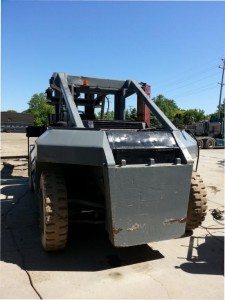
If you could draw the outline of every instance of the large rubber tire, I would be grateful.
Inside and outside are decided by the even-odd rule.
[[[68,210],[67,193],[66,186],[64,178],[60,173],[53,171],[44,171],[41,175],[40,181],[41,199],[41,205],[40,210],[41,216],[40,220],[41,224],[41,240],[44,250],[49,251],[54,251],[61,250],[65,248],[67,242],[68,230]]]
[[[201,179],[200,175],[195,172],[193,172],[191,181],[191,185],[190,192],[188,208],[186,226],[186,231],[195,229],[201,225],[205,218],[207,209],[207,194],[205,186],[202,179]]]
[[[202,139],[198,139],[198,145],[200,149],[203,149],[204,147],[204,143]]]
[[[215,139],[211,138],[210,138],[206,140],[205,143],[205,148],[208,149],[213,149],[214,148],[216,143]]]

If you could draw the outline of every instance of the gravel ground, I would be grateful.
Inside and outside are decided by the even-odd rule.
[[[0,297],[8,299],[119,299],[223,299],[224,295],[223,266],[224,236],[223,221],[219,224],[213,220],[210,210],[217,208],[224,210],[224,149],[218,149],[214,150],[201,150],[199,172],[203,178],[208,190],[209,210],[206,219],[203,224],[204,228],[197,229],[192,236],[135,247],[120,249],[116,249],[111,246],[102,227],[78,226],[70,225],[70,241],[66,250],[60,253],[47,253],[42,250],[40,243],[38,221],[38,209],[32,193],[28,191],[27,180],[27,160],[2,160],[1,165],[2,172],[1,217],[2,224],[1,239],[1,286]],[[2,156],[9,155],[26,155],[27,148],[25,134],[3,133],[2,138]]]

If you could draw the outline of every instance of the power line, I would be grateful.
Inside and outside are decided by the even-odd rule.
[[[183,83],[185,81],[190,80],[188,79],[196,77],[196,75],[199,76],[199,75],[204,73],[208,73],[217,68],[217,66],[215,65],[209,68],[205,69],[205,71],[200,71],[192,73],[191,74],[187,76],[182,77],[181,76],[179,80],[173,81],[172,82],[165,85],[163,86],[171,86],[176,85],[180,83]]]
[[[200,93],[207,90],[214,89],[216,88],[216,85],[214,84],[210,84],[212,85],[208,85],[199,89],[194,90],[190,93],[179,94],[172,97],[173,98],[181,97],[185,96],[189,96],[191,95]]]
[[[183,85],[183,84],[181,85],[177,84],[179,85],[171,89],[167,89],[163,92],[167,92],[165,93],[172,91],[186,87],[192,85],[196,84],[196,83],[201,81],[207,78],[211,78],[218,75],[216,72],[214,75],[211,74],[203,77],[197,80],[192,80],[188,82],[189,83]]]
[[[184,81],[188,80],[190,78],[197,77],[195,76],[200,74],[207,73],[208,73],[214,69],[218,68],[217,67],[217,65],[212,65],[212,66],[205,68],[197,70],[199,71],[192,72],[182,72],[182,74],[181,76],[177,77],[177,79],[170,80],[165,83],[163,83],[163,86],[169,86],[178,84],[183,82]],[[158,86],[162,86],[162,84],[158,84]],[[186,73],[186,75],[182,76],[182,75],[185,74]],[[153,86],[157,86],[157,84]]]
[[[202,71],[200,70],[204,71],[206,69],[210,68],[212,65],[213,63],[213,66],[216,65],[217,61],[217,59],[213,58],[213,59],[206,61],[202,62],[202,67],[197,70]],[[192,68],[194,67],[189,67],[187,68],[182,70],[182,72],[180,74],[183,75],[184,73],[188,73],[192,72],[191,73],[196,70],[196,67]],[[187,62],[185,66],[189,65],[188,64]],[[178,79],[180,76],[178,73]],[[205,67],[206,66],[208,67]]]

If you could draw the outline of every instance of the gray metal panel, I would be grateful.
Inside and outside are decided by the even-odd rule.
[[[90,77],[78,76],[74,76],[68,75],[68,83],[77,86],[82,86],[83,84],[83,80],[88,80],[88,86],[92,88],[107,89],[118,90],[122,88],[125,82],[126,81],[107,79],[103,79]]]
[[[105,172],[105,179],[109,184],[107,212],[108,212],[108,221],[113,223],[107,223],[110,238],[113,244],[119,247],[136,245],[156,241],[179,237],[185,232],[185,222],[181,223],[186,216],[187,211],[192,169],[192,165],[168,165],[164,164],[152,166],[137,165],[122,167],[110,167],[108,170],[108,177]]]
[[[48,163],[74,164],[85,165],[101,166],[105,163],[108,165],[115,165],[114,157],[110,148],[108,140],[105,132],[101,131],[75,130],[71,130],[49,129],[36,140],[37,148],[37,162]]]
[[[176,140],[176,141],[184,155],[188,163],[193,163],[193,159],[194,159],[197,157],[198,153],[198,146],[196,140],[189,135],[185,130],[179,131],[181,130],[176,130],[178,131],[173,131],[173,135]]]
[[[77,108],[72,95],[68,86],[67,77],[68,76],[64,73],[58,73],[58,76],[60,80],[60,84],[61,90],[63,94],[65,102],[66,102],[70,117],[70,120],[73,126],[80,127],[84,127],[83,123],[81,119]]]

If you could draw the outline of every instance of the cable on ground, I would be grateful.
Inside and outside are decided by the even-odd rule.
[[[25,271],[28,277],[29,281],[30,284],[34,291],[37,295],[39,299],[43,299],[39,292],[37,290],[34,285],[31,277],[29,273],[26,269],[24,254],[22,252],[17,242],[13,231],[13,227],[10,227],[8,224],[7,219],[8,215],[15,207],[15,205],[18,205],[22,198],[26,197],[25,196],[28,192],[28,190],[26,190],[16,201],[14,205],[9,208],[4,214],[4,228],[9,229],[12,239],[13,242],[16,249],[20,256],[21,260],[21,269]]]

